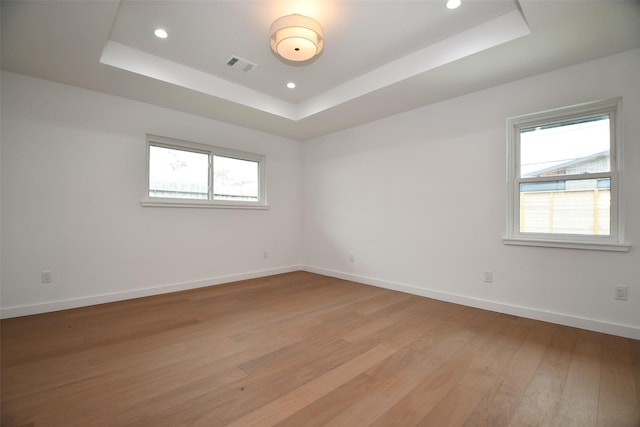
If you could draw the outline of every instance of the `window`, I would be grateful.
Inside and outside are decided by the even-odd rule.
[[[261,155],[220,148],[155,136],[147,135],[147,175],[146,196],[142,202],[143,206],[177,206],[251,208],[266,208],[264,170],[265,158]]]
[[[519,116],[507,119],[508,145],[508,228],[505,243],[512,244],[626,251],[630,246],[623,242],[619,195],[619,167],[621,160],[619,126],[620,99],[610,99],[556,110]]]

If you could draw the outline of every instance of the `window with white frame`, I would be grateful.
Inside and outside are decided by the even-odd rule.
[[[265,156],[257,154],[244,152],[151,135],[147,135],[147,155],[146,196],[142,202],[143,206],[178,206],[248,208],[266,208],[265,175]]]
[[[508,147],[508,230],[504,242],[510,244],[564,247],[626,251],[630,246],[623,242],[622,222],[619,196],[621,155],[620,118],[621,98],[616,98],[515,117],[507,119]]]

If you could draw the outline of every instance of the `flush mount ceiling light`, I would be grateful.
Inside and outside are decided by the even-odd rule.
[[[280,18],[273,22],[270,28],[270,44],[272,49],[276,54],[285,59],[291,61],[300,62],[310,60],[322,52],[323,48],[323,30],[319,23],[311,18],[297,14],[292,14]]]

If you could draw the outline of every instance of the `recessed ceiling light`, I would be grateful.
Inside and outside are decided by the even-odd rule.
[[[293,82],[289,82],[286,84],[287,88],[292,89],[294,89],[296,86],[297,85]]]
[[[166,39],[168,36],[168,35],[167,31],[161,28],[158,28],[154,30],[154,35],[158,38],[162,39]]]
[[[454,9],[458,8],[461,4],[461,0],[447,0],[446,3],[446,7],[449,9]]]

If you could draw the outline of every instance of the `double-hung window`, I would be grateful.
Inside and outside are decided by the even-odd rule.
[[[621,162],[620,109],[621,99],[617,98],[515,117],[507,119],[508,159],[508,228],[505,243],[512,244],[626,251],[629,247],[623,240],[620,200],[620,168]]]
[[[147,135],[147,155],[146,196],[141,203],[145,206],[168,206],[250,208],[266,208],[265,175],[265,157],[261,155],[216,147],[151,135]]]

